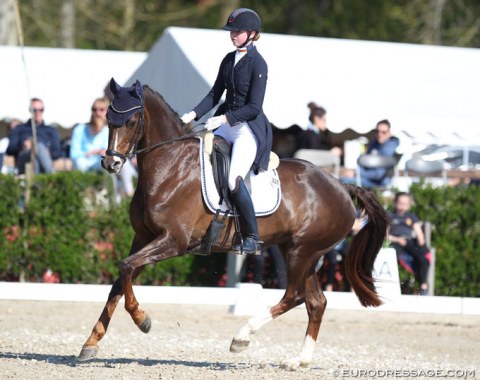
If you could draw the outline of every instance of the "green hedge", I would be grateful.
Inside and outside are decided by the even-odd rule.
[[[435,188],[417,185],[412,187],[411,192],[415,201],[413,209],[421,219],[430,221],[433,225],[432,238],[432,245],[436,251],[435,288],[435,295],[480,297],[480,186],[461,186],[457,187]]]
[[[61,283],[111,283],[118,275],[118,265],[128,254],[133,235],[128,216],[129,199],[117,204],[113,195],[112,178],[105,174],[83,173],[73,171],[36,176],[32,185],[30,199],[27,204],[23,198],[25,187],[25,180],[10,176],[0,175],[0,193],[1,199],[0,228],[3,232],[0,237],[0,281],[25,281],[40,282],[47,269],[59,274]],[[138,279],[138,283],[153,284],[185,285],[192,270],[193,257],[185,256],[147,267]]]
[[[128,254],[133,234],[128,217],[129,200],[125,200],[118,204],[114,201],[111,177],[105,174],[85,174],[77,172],[66,172],[47,175],[36,175],[31,191],[30,201],[26,204],[23,198],[25,181],[10,176],[0,175],[0,232],[0,277],[2,281],[25,281],[40,282],[45,271],[49,269],[59,274],[61,283],[111,283],[118,275],[118,265]],[[436,250],[436,284],[435,293],[439,295],[479,297],[480,291],[480,187],[434,188],[415,185],[411,190],[416,203],[413,209],[421,219],[431,221],[433,225],[432,245]],[[172,285],[213,286],[224,283],[225,255],[213,255],[209,257],[200,257],[187,255],[161,262],[146,268],[136,281],[145,285]]]

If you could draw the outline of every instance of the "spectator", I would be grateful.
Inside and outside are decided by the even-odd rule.
[[[332,143],[332,138],[330,130],[327,128],[326,111],[323,107],[318,106],[313,102],[311,102],[307,105],[310,110],[309,121],[310,122],[306,130],[299,133],[296,138],[296,150],[303,149],[314,149],[327,150],[340,157],[343,151],[338,147],[334,147]]]
[[[247,258],[252,261],[253,277],[253,281],[258,284],[265,285],[264,273],[265,271],[265,260],[267,259],[267,255],[270,255],[270,263],[273,264],[274,270],[274,276],[277,280],[278,288],[282,289],[286,289],[287,285],[287,279],[285,258],[283,256],[278,246],[274,245],[262,250],[262,255],[251,255]]]
[[[31,101],[30,111],[33,117],[24,124],[19,125],[13,129],[9,137],[9,144],[6,153],[15,157],[16,166],[19,174],[25,174],[25,164],[30,162],[31,156],[33,128],[34,123],[36,127],[37,145],[35,148],[35,154],[34,173],[49,173],[53,172],[53,161],[61,157],[60,139],[56,129],[46,125],[43,119],[44,107],[43,101],[38,98],[32,98]]]
[[[391,134],[391,123],[386,119],[378,122],[376,126],[376,138],[370,142],[366,153],[369,154],[393,157],[399,144],[399,139]],[[387,177],[387,169],[383,168],[366,168],[359,166],[356,170],[360,170],[361,184],[362,187],[371,188],[378,187],[386,185]],[[354,170],[346,173],[339,179],[345,183],[356,183],[355,174]]]
[[[7,148],[9,144],[9,136],[7,136],[0,139],[0,172],[4,174],[8,173],[11,170],[8,168],[3,166],[4,158]],[[10,121],[10,122],[8,126],[9,133],[8,134],[10,135],[15,127],[24,123],[20,120],[15,118]]]
[[[416,264],[414,267],[416,280],[420,283],[420,294],[425,296],[428,292],[427,274],[428,276],[429,263],[427,259],[428,249],[426,246],[425,238],[418,217],[414,213],[410,211],[411,205],[411,198],[409,194],[404,192],[400,192],[395,195],[395,202],[394,211],[390,214],[391,220],[391,225],[389,233],[389,239],[396,252],[398,259],[403,251],[412,256]]]
[[[336,278],[337,265],[339,256],[344,260],[348,249],[350,237],[356,235],[367,222],[366,218],[358,212],[357,213],[356,218],[354,224],[350,233],[347,237],[342,240],[331,250],[325,254],[326,259],[327,257],[328,263],[325,290],[328,291],[333,291]],[[322,256],[317,265],[318,270],[322,265],[324,261]]]
[[[90,121],[84,124],[79,124],[75,126],[72,134],[70,146],[70,157],[72,161],[73,168],[82,172],[97,171],[101,171],[101,156],[104,155],[108,144],[108,132],[106,116],[107,109],[110,101],[106,98],[97,98],[92,105]]]
[[[70,157],[72,161],[73,168],[83,172],[98,171],[102,171],[101,160],[108,146],[108,131],[106,115],[108,107],[110,103],[107,98],[97,98],[92,105],[90,121],[84,124],[78,124],[73,131],[70,146]],[[121,182],[122,188],[119,192],[125,196],[132,196],[134,191],[133,178],[136,175],[136,171],[130,160],[127,160],[118,176]]]

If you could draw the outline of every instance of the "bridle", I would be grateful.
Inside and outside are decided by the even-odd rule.
[[[125,110],[117,110],[112,104],[109,106],[115,113],[122,114],[136,110],[132,116],[138,112],[141,112],[140,117],[135,128],[135,133],[134,138],[130,144],[129,149],[128,147],[127,153],[123,154],[115,150],[109,149],[106,150],[106,155],[119,157],[124,162],[130,157],[134,155],[134,149],[138,143],[139,140],[144,128],[144,107],[143,102],[139,105]],[[118,128],[121,126],[115,126],[113,128]]]
[[[129,147],[127,153],[123,154],[114,150],[110,149],[106,149],[106,155],[119,157],[124,162],[129,158],[135,155],[146,153],[154,149],[162,146],[168,144],[179,141],[184,140],[197,135],[201,133],[207,129],[203,128],[197,131],[189,132],[179,137],[167,140],[150,146],[145,148],[139,149],[135,149],[143,133],[144,127],[144,106],[142,101],[142,104],[138,106],[133,107],[127,110],[117,110],[111,104],[110,106],[114,112],[122,114],[136,110],[132,116],[139,112],[140,112],[140,116],[135,129],[135,134]],[[204,124],[203,122],[198,125]],[[119,128],[120,126],[116,127]]]

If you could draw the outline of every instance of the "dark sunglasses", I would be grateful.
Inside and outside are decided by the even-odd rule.
[[[31,112],[38,113],[44,112],[44,108],[35,108],[31,109]]]

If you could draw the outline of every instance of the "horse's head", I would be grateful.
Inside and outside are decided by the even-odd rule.
[[[144,116],[144,96],[142,84],[138,80],[130,87],[120,87],[112,77],[110,84],[110,89],[114,96],[112,102],[107,111],[107,117],[109,125],[109,135],[108,148],[105,156],[102,161],[102,165],[109,173],[118,173],[126,160],[131,155],[142,136],[143,132]]]

